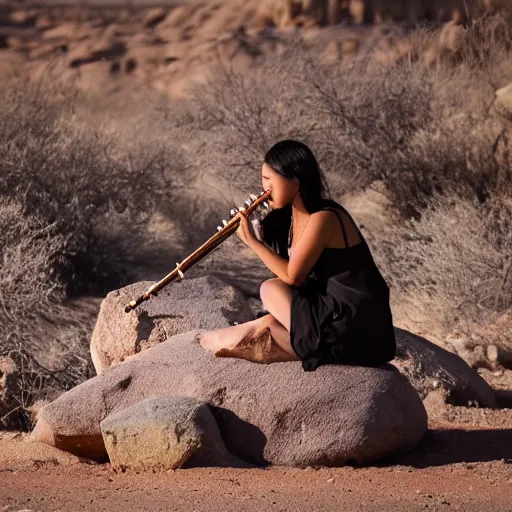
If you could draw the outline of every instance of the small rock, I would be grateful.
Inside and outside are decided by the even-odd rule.
[[[39,16],[37,20],[35,25],[37,29],[42,31],[50,29],[54,27],[55,26],[55,22],[48,15],[42,14],[44,15]]]
[[[154,8],[149,10],[145,17],[144,16],[143,25],[147,28],[151,28],[162,22],[165,18],[168,12],[162,8]]]
[[[491,344],[487,346],[486,351],[487,358],[492,362],[497,362],[499,357],[499,353],[498,349],[495,345]]]
[[[504,87],[496,91],[496,95],[494,105],[495,109],[502,115],[507,118],[512,119],[512,82]]]
[[[19,10],[11,12],[10,17],[10,22],[16,25],[20,25],[24,26],[33,24],[35,22],[37,14],[37,10],[33,9],[27,10]]]
[[[206,464],[225,466],[235,463],[236,458],[230,455],[225,446],[213,415],[207,404],[196,399],[184,397],[163,396],[140,401],[129,407],[106,417],[100,424],[102,434],[112,467],[116,471],[124,471],[128,469],[139,471],[165,471],[181,467],[193,457],[195,465]]]

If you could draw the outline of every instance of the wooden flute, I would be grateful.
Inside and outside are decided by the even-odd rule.
[[[150,286],[145,293],[136,299],[131,301],[125,308],[125,312],[130,312],[143,302],[147,300],[167,285],[172,282],[183,279],[184,275],[183,273],[203,258],[225,240],[235,233],[240,224],[242,211],[248,218],[262,204],[268,207],[266,201],[271,197],[271,190],[265,192],[261,192],[259,196],[253,195],[245,202],[245,206],[238,209],[231,210],[232,219],[228,221],[224,220],[223,225],[218,227],[218,232],[210,238],[203,244],[180,263],[177,263],[175,268],[168,274],[159,281]]]

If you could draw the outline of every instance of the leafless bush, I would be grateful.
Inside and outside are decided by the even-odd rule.
[[[402,63],[392,67],[376,66],[369,59],[363,59],[348,68],[339,64],[323,66],[313,56],[295,48],[277,62],[269,62],[260,75],[249,84],[243,77],[224,70],[210,86],[197,95],[198,121],[209,132],[205,147],[215,175],[222,177],[232,185],[246,190],[257,186],[263,156],[268,148],[280,138],[298,138],[311,145],[326,173],[332,194],[336,196],[363,188],[376,181],[384,181],[393,199],[393,206],[405,217],[418,216],[435,194],[457,193],[464,197],[484,199],[490,194],[500,171],[493,154],[493,147],[500,133],[500,127],[488,117],[488,111],[494,97],[494,90],[482,76],[469,71],[463,66],[455,69],[450,65],[433,70],[416,63]],[[461,98],[461,88],[470,95]]]
[[[386,277],[396,296],[411,299],[419,303],[448,330],[468,319],[475,321],[486,320],[494,314],[512,307],[512,224],[512,204],[499,201],[482,204],[477,201],[472,202],[453,196],[432,200],[419,221],[411,220],[379,233],[373,233],[373,244]]]
[[[512,50],[512,6],[508,0],[497,2],[493,9],[477,10],[464,34],[462,42],[457,52],[456,58],[467,66],[485,70],[489,75],[489,79],[494,79],[496,72],[505,61],[510,58],[510,54]]]
[[[6,357],[14,362],[16,369],[8,383],[7,396],[7,403],[2,403],[1,409],[6,412],[0,418],[0,428],[24,430],[30,430],[34,425],[32,407],[35,402],[55,399],[64,391],[70,389],[81,382],[92,376],[88,371],[84,371],[74,357],[66,357],[62,358],[60,369],[53,370],[41,365],[31,352],[29,347],[32,340],[30,336],[25,338],[18,332],[9,332],[0,344],[0,357]]]
[[[219,65],[218,72],[207,86],[196,91],[194,102],[196,109],[196,127],[205,141],[204,152],[208,154],[211,172],[234,188],[251,191],[260,184],[260,172],[264,154],[278,140],[284,138],[294,138],[306,141],[318,152],[322,150],[320,146],[328,129],[321,114],[316,113],[312,88],[308,87],[308,80],[316,65],[308,58],[300,41],[295,41],[282,56],[271,58],[263,63],[256,76],[252,76],[250,82],[243,76]]]
[[[58,87],[28,83],[8,84],[3,92],[1,102],[2,115],[0,119],[0,195],[13,198],[22,204],[25,214],[37,214],[66,238],[66,252],[58,269],[63,275],[70,294],[116,287],[127,279],[123,272],[133,255],[133,251],[140,243],[145,224],[157,205],[163,201],[170,187],[166,168],[169,162],[177,160],[173,148],[154,140],[134,139],[128,145],[120,134],[104,129],[100,124],[84,123],[74,114],[75,98],[70,93],[60,94]],[[109,235],[116,231],[115,218],[122,215],[130,228],[123,239],[131,242],[128,248],[121,238]]]
[[[66,251],[67,238],[58,233],[55,223],[50,225],[41,217],[34,214],[25,214],[22,205],[9,200],[4,202],[0,199],[0,290],[0,331],[13,324],[35,318],[51,303],[59,302],[64,298],[66,286],[56,270]]]
[[[30,404],[35,400],[69,388],[92,376],[92,366],[88,352],[88,344],[94,316],[79,314],[64,301],[72,295],[94,292],[101,294],[130,280],[134,266],[152,252],[145,247],[153,240],[148,230],[152,215],[166,200],[171,200],[173,176],[181,172],[179,155],[172,144],[160,138],[115,126],[106,117],[86,118],[76,112],[79,99],[72,89],[65,90],[54,84],[16,81],[2,84],[0,102],[0,288],[0,356],[9,356],[18,366],[16,388],[10,392],[16,406],[7,417],[21,428],[27,428],[30,421]],[[44,365],[45,351],[53,354]]]
[[[0,200],[0,357],[9,357],[17,367],[16,372],[7,382],[7,403],[3,403],[1,409],[5,412],[0,419],[0,427],[14,428],[26,430],[31,426],[30,406],[35,400],[53,396],[83,381],[91,375],[85,352],[79,348],[87,346],[76,325],[72,329],[73,334],[59,349],[62,355],[58,359],[56,368],[48,368],[39,363],[35,356],[39,347],[45,344],[48,349],[48,338],[52,336],[51,329],[43,329],[42,322],[52,323],[63,322],[73,326],[73,320],[66,308],[59,304],[65,298],[66,284],[56,271],[57,263],[66,253],[66,238],[57,232],[55,224],[50,225],[42,218],[34,214],[25,215],[21,205],[9,200],[4,203]]]

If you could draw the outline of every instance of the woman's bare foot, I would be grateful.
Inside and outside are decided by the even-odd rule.
[[[225,328],[199,334],[196,338],[204,349],[214,352],[225,348],[229,350],[255,330],[261,323],[261,318],[256,319],[256,320]]]
[[[289,334],[284,327],[280,324],[269,314],[255,320],[235,326],[199,334],[196,338],[203,348],[212,352],[218,357],[231,357],[240,358],[259,363],[265,363],[300,360],[291,347],[289,353],[280,346],[289,338]],[[279,343],[274,339],[274,335],[278,336]]]
[[[245,359],[252,362],[259,363],[266,363],[290,361],[290,356],[273,340],[269,327],[266,327],[256,332],[254,330],[241,340],[237,344],[231,348],[223,348],[215,352],[216,357],[229,357]]]

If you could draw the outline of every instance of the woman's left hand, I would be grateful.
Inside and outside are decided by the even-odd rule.
[[[248,220],[244,212],[240,212],[240,220],[241,218],[240,224],[236,232],[242,241],[248,246],[250,246],[251,242],[255,240],[255,238],[251,231]]]

